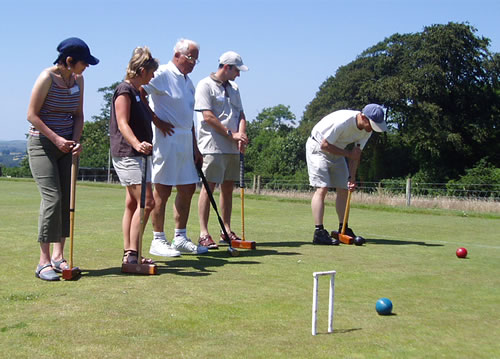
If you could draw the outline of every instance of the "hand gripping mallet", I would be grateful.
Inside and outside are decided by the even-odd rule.
[[[70,249],[69,264],[69,268],[63,269],[62,274],[63,279],[67,280],[71,280],[76,278],[80,276],[81,270],[77,267],[73,267],[73,248],[74,226],[75,204],[76,186],[78,167],[78,156],[71,154],[72,158],[71,173],[70,201]]]
[[[225,228],[225,226],[220,216],[218,211],[217,206],[212,193],[209,187],[209,185],[205,176],[203,173],[202,169],[197,166],[197,169],[206,191],[213,208],[216,213],[221,229],[225,237],[225,238],[229,238],[228,234]],[[229,241],[229,246],[228,251],[230,255],[234,257],[239,255],[238,251],[232,247],[232,243],[230,243],[234,241]]]
[[[150,264],[142,263],[142,244],[143,234],[145,227],[145,219],[144,221],[145,213],[145,207],[147,184],[147,172],[148,164],[147,166],[148,158],[145,154],[142,157],[142,172],[141,187],[140,210],[140,228],[138,242],[138,246],[137,263],[135,264],[123,263],[121,270],[124,273],[133,273],[138,274],[153,275],[157,274],[157,266],[154,264]]]
[[[256,249],[256,242],[252,241],[246,241],[245,237],[244,216],[244,190],[245,186],[244,181],[244,157],[243,153],[240,153],[240,179],[241,201],[241,212],[242,234],[242,240],[232,240],[232,246],[237,248],[252,249]]]

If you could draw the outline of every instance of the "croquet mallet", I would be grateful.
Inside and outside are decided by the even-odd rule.
[[[219,214],[216,203],[211,190],[210,190],[208,182],[201,168],[197,167],[198,172],[206,191],[213,208],[216,213],[221,229],[225,237],[225,238],[229,238],[227,231],[226,232],[225,226]],[[239,252],[235,249],[234,249],[232,244],[233,240],[228,243],[229,244],[228,251],[229,252],[231,256],[235,257],[239,255]]]
[[[351,195],[352,192],[349,189],[346,203],[346,207],[345,211],[344,216],[341,233],[338,234],[339,241],[345,244],[351,244],[354,242],[354,238],[350,236],[345,234],[346,223],[347,223],[349,216],[350,205]]]
[[[243,153],[240,153],[240,178],[241,212],[242,234],[242,240],[232,240],[232,246],[237,248],[250,249],[256,249],[256,241],[246,241],[245,237],[244,214],[244,190],[245,186],[244,181],[244,157]]]
[[[69,267],[62,270],[62,275],[63,279],[68,280],[72,280],[78,278],[81,274],[81,270],[77,267],[73,267],[73,255],[74,221],[75,211],[76,185],[78,170],[78,155],[69,154],[72,156],[71,175],[70,198],[70,244]]]
[[[346,203],[346,207],[341,231],[338,235],[338,239],[343,243],[348,244],[353,244],[354,242],[354,238],[348,235],[345,235],[345,231],[349,216],[350,206],[351,197],[352,191],[348,189],[348,194]],[[332,237],[334,237],[335,232],[332,232]],[[358,149],[360,146],[360,144],[357,144]]]
[[[136,264],[127,263],[123,263],[121,270],[124,273],[142,274],[149,275],[153,275],[157,274],[157,266],[153,264],[142,263],[142,244],[143,234],[145,227],[145,204],[146,198],[147,184],[146,180],[147,178],[148,158],[145,154],[142,157],[142,174],[141,187],[140,210],[140,228],[138,241],[137,260]]]

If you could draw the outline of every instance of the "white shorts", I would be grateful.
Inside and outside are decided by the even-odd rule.
[[[113,166],[119,178],[120,182],[122,186],[129,186],[133,185],[142,184],[142,164],[143,156],[135,156],[133,157],[112,157]],[[148,156],[147,170],[146,177],[146,183],[151,182],[151,156]]]
[[[153,148],[152,181],[154,183],[173,186],[178,185],[191,184],[199,182],[199,177],[195,166],[193,152],[193,139],[191,130],[186,130],[174,129],[175,133],[171,136],[164,136],[156,127],[154,131]]]
[[[340,188],[347,189],[348,171],[347,163],[345,157],[324,153],[320,148],[320,144],[310,136],[306,143],[306,158],[310,185],[313,187],[319,187]]]

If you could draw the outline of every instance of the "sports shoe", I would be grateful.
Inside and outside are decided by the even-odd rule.
[[[225,236],[224,233],[221,233],[219,242],[220,244],[224,244],[228,245],[229,243],[229,242]],[[241,240],[233,231],[229,231],[231,232],[228,232],[229,239],[232,241],[233,240]]]
[[[199,243],[199,245],[206,247],[209,249],[218,249],[218,245],[214,242],[212,238],[209,234],[205,234],[205,235],[200,236],[198,241]]]
[[[349,236],[353,238],[357,237],[356,236],[352,230],[351,228],[347,227],[346,226],[344,234]],[[337,232],[341,233],[342,231],[342,227],[343,226],[339,225],[339,231]]]
[[[340,241],[336,240],[334,242],[326,229],[316,229],[314,233],[313,240],[313,244],[326,245],[338,245]]]
[[[332,239],[332,245],[339,245],[340,243],[339,236],[339,232],[335,231],[332,231],[330,234],[330,235]]]
[[[182,254],[179,251],[169,244],[169,242],[164,238],[154,238],[151,243],[150,250],[150,254],[159,256],[170,257],[178,257]]]
[[[176,236],[173,241],[172,246],[174,248],[179,251],[183,253],[199,254],[203,254],[208,252],[208,248],[203,246],[196,246],[189,238],[182,236]]]

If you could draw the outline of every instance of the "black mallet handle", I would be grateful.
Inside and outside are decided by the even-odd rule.
[[[225,228],[225,226],[219,214],[216,203],[213,196],[206,178],[201,169],[197,167],[198,172],[201,179],[206,190],[213,208],[215,211],[222,231],[226,239],[228,239],[229,247],[229,251],[230,251],[234,250],[232,248],[231,241]]]

